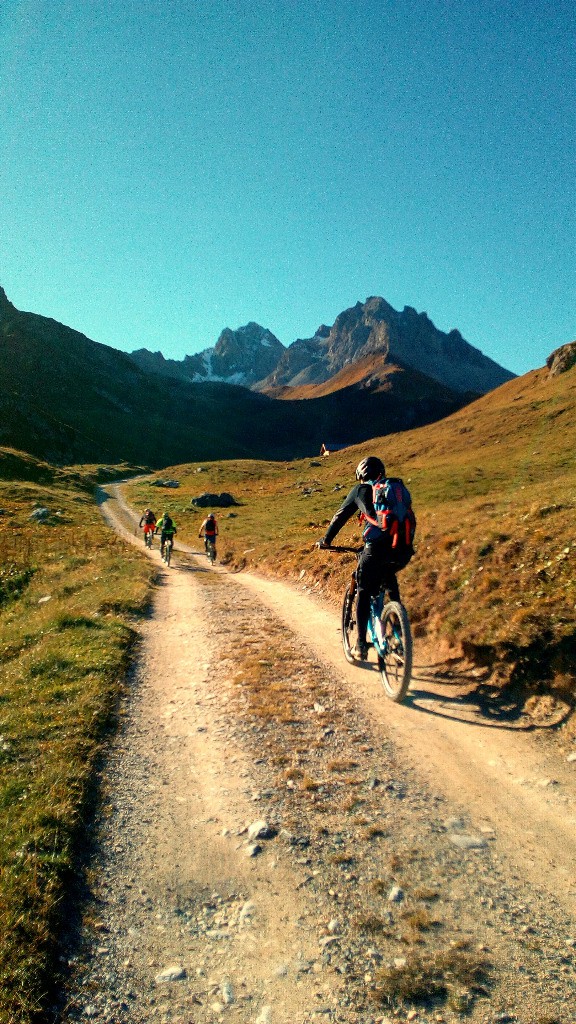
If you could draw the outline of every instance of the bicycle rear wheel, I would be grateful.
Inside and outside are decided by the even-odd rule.
[[[216,557],[216,549],[214,543],[208,540],[207,549],[207,553],[211,564],[214,564]]]
[[[165,545],[164,559],[167,566],[170,566],[172,550],[172,543],[168,540]]]
[[[342,641],[345,656],[348,662],[352,663],[356,662],[352,653],[352,649],[357,640],[357,633],[355,611],[355,600],[356,588],[350,584],[346,589],[344,596],[342,608]]]
[[[411,630],[408,615],[403,605],[398,602],[391,602],[385,605],[381,616],[383,640],[383,655],[379,655],[378,659],[384,691],[391,700],[400,703],[406,695],[411,681],[413,649]]]

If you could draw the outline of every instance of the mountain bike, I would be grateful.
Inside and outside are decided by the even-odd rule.
[[[163,548],[161,552],[161,556],[167,567],[170,566],[174,541],[173,537],[166,537]]]
[[[149,549],[151,549],[153,545],[154,530],[144,530],[144,540],[145,546]]]
[[[212,565],[216,560],[216,550],[215,541],[208,538],[206,538],[205,543],[206,553]]]
[[[385,591],[381,591],[371,599],[368,626],[368,636],[376,654],[383,687],[386,694],[393,702],[401,703],[405,697],[411,681],[413,650],[412,634],[407,610],[401,602],[385,600],[386,596]],[[341,625],[343,649],[346,659],[352,664],[356,663],[352,650],[357,639],[356,607],[357,581],[355,569],[343,597]],[[331,547],[323,550],[353,552],[358,558],[362,549],[342,547]]]

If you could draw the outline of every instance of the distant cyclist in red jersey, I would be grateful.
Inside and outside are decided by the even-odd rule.
[[[144,529],[144,539],[146,544],[149,533],[152,537],[155,531],[157,519],[155,515],[151,509],[147,508],[143,513],[138,527]]]
[[[215,517],[213,513],[210,513],[202,524],[198,535],[199,537],[204,536],[205,551],[208,552],[208,542],[210,541],[216,546],[216,538],[218,535],[218,525]]]

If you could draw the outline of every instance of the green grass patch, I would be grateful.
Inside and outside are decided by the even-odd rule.
[[[20,596],[23,591],[33,577],[36,568],[29,565],[18,565],[12,562],[0,566],[0,606],[11,598]]]
[[[75,865],[93,790],[95,764],[114,716],[136,636],[133,617],[147,606],[151,571],[147,562],[128,546],[121,551],[115,536],[102,521],[91,494],[95,471],[89,473],[39,470],[40,480],[24,455],[25,480],[17,480],[18,457],[12,453],[0,463],[0,642],[0,924],[0,1024],[27,1024],[35,1018],[54,968],[60,907]],[[50,512],[43,522],[30,517],[40,504]]]

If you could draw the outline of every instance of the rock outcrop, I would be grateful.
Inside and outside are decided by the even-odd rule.
[[[546,364],[550,372],[550,376],[555,376],[563,373],[571,369],[576,363],[576,341],[564,345],[553,351],[546,361]]]

